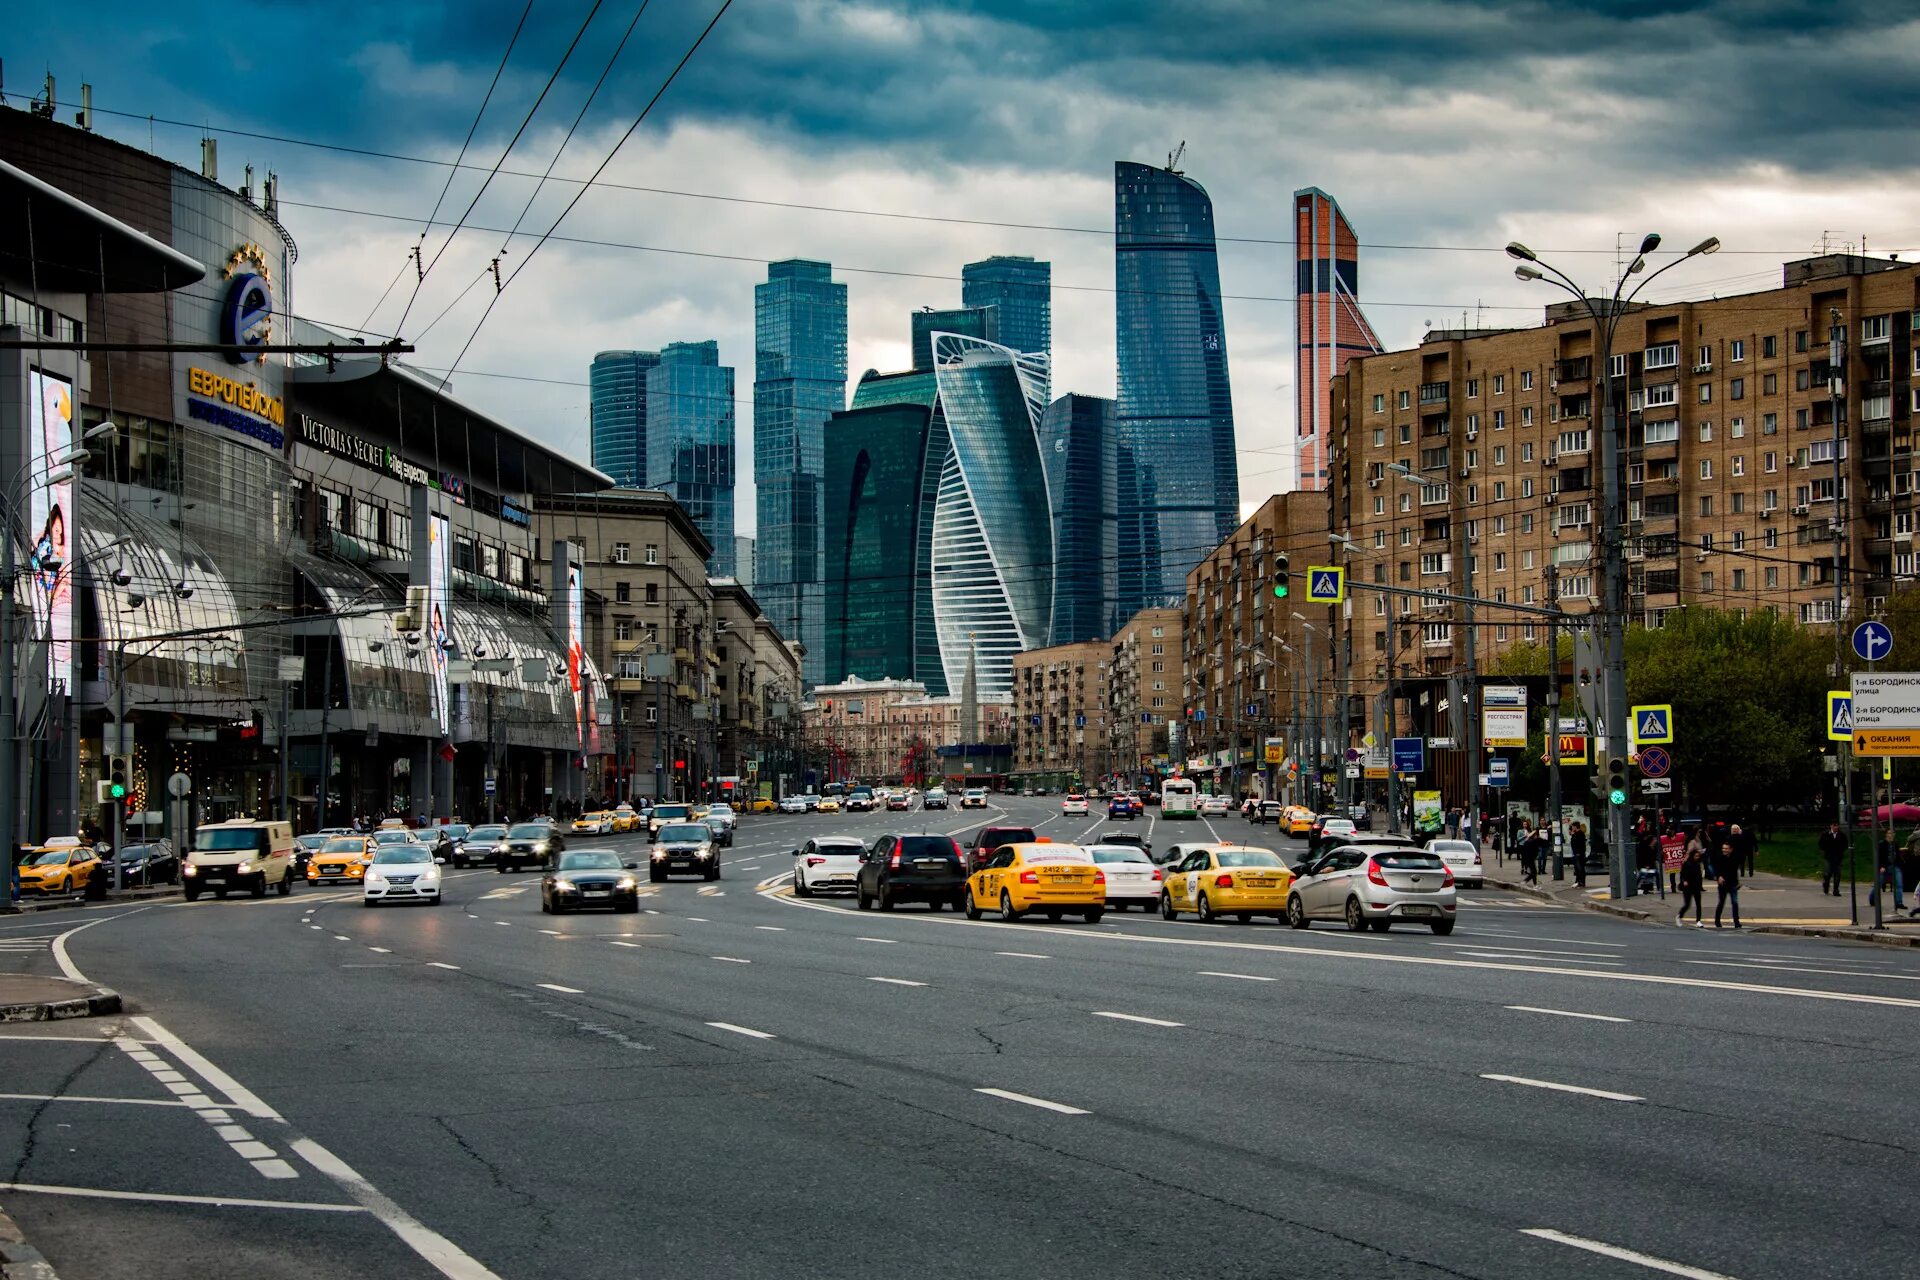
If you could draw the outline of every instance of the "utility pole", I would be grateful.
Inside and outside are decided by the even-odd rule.
[[[1397,691],[1396,680],[1399,646],[1399,613],[1397,600],[1388,598],[1388,647],[1386,681],[1388,724],[1388,829],[1390,834],[1401,834],[1401,810],[1399,776],[1397,766],[1393,756],[1393,744],[1398,736]]]
[[[1558,746],[1560,711],[1563,688],[1558,652],[1559,620],[1557,616],[1548,620],[1549,693],[1547,723],[1542,742],[1547,754],[1549,781],[1548,817],[1553,833],[1553,878],[1558,881],[1564,878],[1564,847],[1560,753]],[[1546,570],[1548,607],[1559,615],[1558,565],[1549,561]]]
[[[1464,598],[1459,607],[1464,628],[1462,697],[1465,704],[1467,819],[1477,834],[1481,826],[1481,793],[1479,778],[1486,768],[1485,752],[1482,746],[1482,729],[1477,692],[1477,630],[1474,606],[1470,601],[1474,593],[1474,567],[1472,541],[1465,499],[1465,486],[1448,480],[1449,496],[1458,500],[1451,504],[1460,569],[1460,593]]]
[[[1843,314],[1836,308],[1830,310],[1828,385],[1832,420],[1833,514],[1831,525],[1833,552],[1833,616],[1835,647],[1834,680],[1847,677],[1846,587],[1843,566],[1847,549],[1844,446],[1843,420],[1846,392],[1847,337]],[[1851,923],[1859,924],[1857,861],[1854,852],[1855,839],[1850,820],[1851,742],[1838,744],[1838,816],[1841,828],[1848,835]],[[1884,894],[1870,894],[1875,908],[1875,928],[1884,927],[1881,906]],[[1873,874],[1877,879],[1879,872],[1876,862]]]

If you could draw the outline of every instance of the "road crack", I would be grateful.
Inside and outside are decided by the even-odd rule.
[[[24,1173],[36,1152],[38,1143],[38,1124],[48,1108],[68,1090],[88,1068],[96,1064],[113,1044],[108,1040],[102,1040],[100,1047],[93,1050],[62,1079],[47,1099],[36,1104],[27,1118],[21,1153],[15,1164],[9,1182],[25,1182]]]
[[[535,1215],[541,1235],[554,1234],[554,1223],[551,1211],[531,1193],[515,1185],[496,1163],[485,1156],[443,1116],[435,1115],[432,1119],[456,1144],[468,1156],[485,1170],[496,1189],[519,1200]]]

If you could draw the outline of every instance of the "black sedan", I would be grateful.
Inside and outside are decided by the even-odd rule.
[[[126,845],[119,852],[117,859],[122,885],[139,886],[172,883],[179,878],[180,868],[179,860],[169,840],[161,839],[152,842]],[[112,864],[108,864],[95,874],[105,873],[110,884],[113,874]]]
[[[604,852],[560,853],[548,867],[541,881],[541,908],[543,913],[558,914],[588,907],[607,907],[617,912],[638,913],[638,881],[631,873],[638,864],[621,862],[617,855]]]

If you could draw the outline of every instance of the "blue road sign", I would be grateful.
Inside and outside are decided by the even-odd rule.
[[[1670,772],[1672,763],[1670,754],[1660,746],[1645,746],[1638,751],[1638,766],[1644,778],[1663,778]]]
[[[1504,780],[1510,776],[1510,761],[1504,757],[1494,757],[1489,761],[1488,772],[1490,778]]]
[[[1885,623],[1870,620],[1860,623],[1852,632],[1852,647],[1859,657],[1868,662],[1877,662],[1889,655],[1894,635]]]
[[[1076,728],[1084,728],[1086,725],[1086,718],[1084,714],[1078,714],[1076,717]]]
[[[1336,566],[1308,566],[1307,603],[1339,604],[1345,600],[1345,568]]]
[[[1391,766],[1394,772],[1404,774],[1424,772],[1426,765],[1426,742],[1421,737],[1392,738],[1391,747]]]

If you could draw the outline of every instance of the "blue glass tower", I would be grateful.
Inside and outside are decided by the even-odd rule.
[[[1110,637],[1119,627],[1114,608],[1117,577],[1117,457],[1112,400],[1070,393],[1050,403],[1042,420],[1040,437],[1051,502],[1055,550],[1051,644],[1066,644]]]
[[[998,342],[998,311],[990,307],[963,307],[951,309],[924,308],[911,314],[911,346],[913,370],[930,370],[934,367],[932,340],[935,333],[949,333]]]
[[[962,270],[962,299],[964,307],[994,307],[997,318],[997,336],[982,335],[1023,353],[1051,357],[1051,263],[1027,257],[1006,255],[966,264]]]
[[[717,343],[711,341],[668,344],[659,354],[659,363],[646,374],[646,486],[669,493],[686,510],[714,548],[707,565],[710,577],[732,576],[734,551],[734,490],[736,459],[733,368],[719,365]]]
[[[1176,171],[1120,161],[1115,165],[1118,392],[1116,439],[1120,453],[1118,617],[1127,618],[1142,607],[1172,604],[1184,597],[1186,573],[1237,527],[1239,499],[1234,427],[1211,202],[1202,186]]]
[[[829,263],[794,259],[769,264],[768,280],[755,288],[754,466],[756,486],[755,596],[768,617],[788,637],[804,644],[803,679],[810,686],[848,674],[828,670],[825,630],[823,503],[825,467],[823,436],[828,417],[845,408],[847,364],[847,287],[832,280]]]
[[[647,371],[659,363],[659,354],[651,351],[624,350],[599,352],[595,357],[590,372],[591,395],[590,426],[592,465],[615,479],[623,487],[638,487],[646,482],[646,415],[645,382]]]

